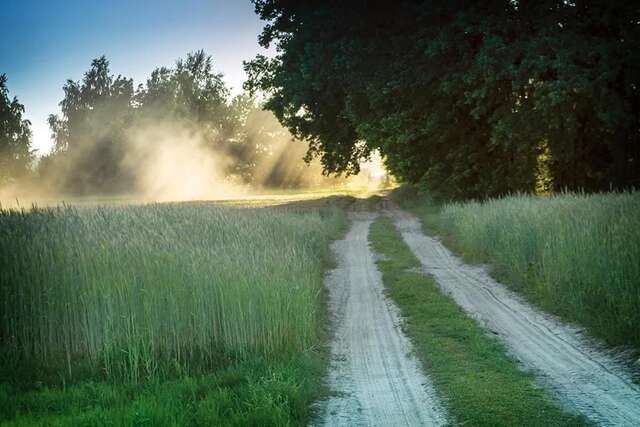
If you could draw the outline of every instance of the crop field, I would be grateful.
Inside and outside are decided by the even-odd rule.
[[[186,203],[115,207],[69,207],[0,211],[0,281],[2,361],[0,420],[27,425],[51,422],[72,423],[84,419],[87,425],[96,425],[100,419],[121,419],[123,424],[133,423],[143,412],[150,425],[183,424],[173,417],[190,411],[183,407],[207,400],[208,392],[227,397],[213,399],[218,406],[229,400],[225,419],[243,424],[258,412],[265,423],[272,416],[285,423],[308,416],[308,401],[298,405],[292,400],[316,397],[322,391],[311,365],[320,356],[323,310],[322,270],[329,259],[328,244],[346,225],[346,216],[337,209],[307,210],[267,208],[233,208]],[[126,396],[145,396],[150,387],[158,389],[161,381],[174,382],[140,408]],[[177,409],[173,412],[158,401],[163,395]],[[202,376],[213,373],[223,377],[207,380]],[[256,393],[267,403],[255,404]],[[215,410],[206,411],[210,423]],[[171,397],[174,389],[184,390],[176,396]]]
[[[0,210],[0,424],[10,426],[86,425],[109,426],[309,425],[318,422],[371,422],[381,416],[395,421],[409,399],[417,416],[406,424],[470,422],[474,425],[591,425],[610,419],[625,425],[640,412],[640,393],[620,359],[581,339],[592,334],[612,346],[637,347],[639,234],[637,193],[597,195],[561,194],[549,197],[516,196],[479,202],[436,205],[405,187],[391,193],[407,210],[399,209],[386,195],[358,198],[345,195],[272,197],[233,203],[205,202],[67,206]],[[420,218],[427,231],[443,236],[443,241],[470,261],[488,263],[493,277],[516,290],[542,311],[510,297],[473,267],[441,259],[446,249],[422,233]],[[372,384],[389,391],[403,374],[402,362],[423,374],[434,386],[423,395],[422,384],[401,389],[406,399],[390,399],[390,391],[371,393]],[[544,312],[556,313],[571,324],[548,323]],[[395,321],[390,308],[396,302],[403,317]],[[374,407],[360,392],[386,403]],[[410,340],[420,361],[407,362],[412,354]],[[588,334],[576,334],[574,326],[586,327]],[[354,366],[367,365],[367,378]],[[524,318],[532,329],[520,331]],[[593,376],[593,361],[602,368]],[[569,354],[573,363],[561,363]],[[597,397],[606,392],[611,400]]]
[[[446,241],[470,260],[484,262],[492,266],[495,275],[543,307],[581,326],[586,326],[592,333],[610,344],[640,348],[640,219],[640,192],[584,195],[575,193],[558,194],[550,197],[514,196],[480,202],[450,203],[437,210],[425,203],[417,208],[428,227],[444,236]]]

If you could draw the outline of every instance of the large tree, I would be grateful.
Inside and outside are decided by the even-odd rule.
[[[0,185],[14,181],[18,178],[23,177],[29,170],[34,156],[31,147],[31,139],[30,122],[23,118],[24,110],[24,106],[20,103],[16,97],[11,99],[6,85],[7,77],[3,73],[0,77]]]
[[[517,1],[504,0],[484,2],[402,0],[395,2],[294,2],[283,0],[255,0],[256,11],[267,23],[259,41],[266,47],[275,42],[278,53],[274,59],[259,57],[246,65],[253,87],[268,93],[267,107],[297,136],[310,141],[310,155],[320,155],[327,172],[357,171],[357,162],[375,148],[381,150],[391,171],[402,180],[423,183],[433,192],[445,197],[485,197],[519,190],[532,191],[542,167],[551,171],[555,186],[590,190],[637,185],[640,174],[638,95],[638,35],[640,16],[638,5],[615,2]]]
[[[90,68],[81,81],[68,80],[64,86],[64,98],[60,103],[63,116],[49,115],[49,124],[52,131],[54,142],[53,158],[45,159],[45,166],[56,164],[51,174],[59,174],[60,168],[65,169],[64,182],[60,183],[65,190],[77,193],[125,191],[130,188],[132,178],[126,169],[121,168],[121,161],[125,155],[126,136],[125,132],[132,118],[133,100],[134,91],[132,79],[111,75],[108,60],[103,56],[92,61]]]
[[[179,59],[174,68],[161,67],[154,70],[144,86],[140,86],[136,95],[138,106],[137,110],[140,119],[180,121],[186,125],[197,127],[205,131],[207,140],[212,144],[228,138],[234,126],[233,118],[230,111],[229,98],[230,92],[223,80],[223,76],[213,70],[213,62],[211,57],[201,50],[187,54],[186,59]]]

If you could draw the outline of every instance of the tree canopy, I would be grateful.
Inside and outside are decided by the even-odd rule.
[[[8,78],[3,73],[0,77],[0,185],[5,184],[23,176],[28,172],[34,157],[31,148],[31,139],[30,122],[23,118],[24,110],[24,106],[20,104],[17,98],[10,98],[6,83]]]
[[[265,47],[275,44],[278,54],[272,59],[260,56],[244,65],[251,79],[247,87],[267,93],[266,107],[296,136],[310,142],[309,157],[319,156],[327,173],[358,172],[358,162],[376,148],[382,153],[391,172],[402,181],[420,183],[442,198],[489,197],[516,191],[533,191],[538,186],[552,185],[556,189],[583,189],[589,191],[640,186],[640,6],[632,2],[543,0],[534,2],[505,0],[482,2],[401,0],[394,2],[372,1],[361,2],[254,0],[256,12],[267,22],[259,41]]]
[[[85,192],[99,188],[107,191],[124,188],[129,182],[129,177],[118,167],[125,154],[125,130],[131,121],[132,117],[134,88],[132,79],[110,74],[109,61],[103,56],[92,61],[90,69],[85,73],[83,79],[77,82],[70,80],[63,86],[64,98],[60,103],[62,118],[51,114],[48,119],[54,142],[53,156],[57,157],[58,168],[63,161],[67,170],[62,185],[75,192]],[[54,159],[48,158],[43,161],[43,169],[48,168]]]

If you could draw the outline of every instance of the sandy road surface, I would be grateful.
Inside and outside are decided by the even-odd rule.
[[[370,225],[374,216],[366,213],[353,213],[352,218],[352,228],[343,240],[335,242],[333,247],[339,266],[328,275],[327,284],[330,294],[330,304],[337,331],[332,346],[332,360],[328,384],[338,395],[325,402],[323,424],[329,426],[393,426],[397,425],[420,426],[442,425],[446,422],[444,412],[434,393],[430,382],[421,371],[417,361],[411,354],[410,343],[400,330],[398,309],[384,296],[381,274],[377,269],[367,238]]]
[[[563,325],[557,320],[533,308],[490,277],[483,268],[466,265],[458,258],[453,255],[437,240],[424,235],[419,222],[413,215],[393,208],[390,212],[405,241],[423,265],[424,270],[435,278],[441,288],[452,296],[461,307],[502,339],[512,353],[524,366],[534,370],[543,384],[554,392],[568,406],[574,408],[599,425],[640,426],[640,387],[631,381],[629,373],[610,356],[593,348],[572,329]]]

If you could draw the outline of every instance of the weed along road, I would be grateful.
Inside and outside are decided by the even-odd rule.
[[[458,258],[453,255],[437,240],[423,234],[419,220],[410,214],[391,207],[388,212],[392,217],[404,240],[421,263],[425,272],[433,276],[442,290],[449,295],[471,316],[478,320],[486,329],[499,336],[513,356],[517,358],[525,368],[533,370],[542,385],[553,393],[566,406],[582,414],[597,425],[626,426],[640,426],[640,387],[632,381],[631,374],[615,358],[589,344],[578,332],[527,304],[489,276],[483,268],[466,265]]]
[[[400,320],[397,307],[383,294],[383,283],[368,242],[368,233],[374,214],[360,212],[351,214],[352,226],[345,238],[332,244],[339,265],[327,277],[327,285],[330,295],[330,306],[336,330],[332,346],[332,357],[329,383],[335,395],[325,403],[323,425],[330,426],[445,425],[447,420],[443,409],[434,392],[429,379],[421,372],[418,362],[411,354],[411,345],[400,329]]]

